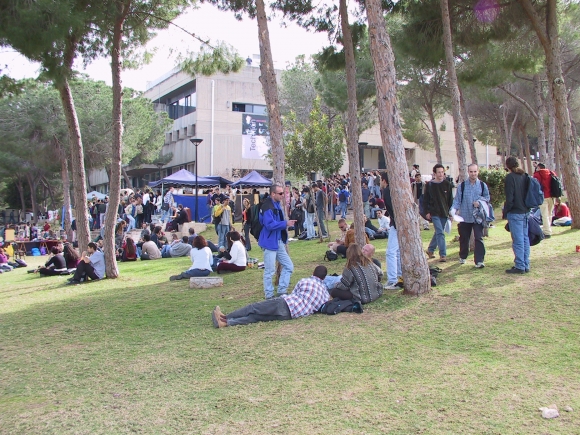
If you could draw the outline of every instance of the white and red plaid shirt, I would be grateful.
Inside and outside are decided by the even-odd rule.
[[[298,282],[290,295],[284,295],[285,300],[289,308],[292,318],[297,318],[310,315],[318,311],[323,304],[327,302],[330,298],[326,285],[318,277],[313,276],[302,279]]]

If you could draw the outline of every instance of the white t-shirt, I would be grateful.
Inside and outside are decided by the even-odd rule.
[[[382,217],[378,219],[379,227],[380,230],[384,230],[385,231],[389,229],[390,225],[390,218],[386,216],[383,215]]]
[[[213,271],[212,270],[211,266],[213,262],[213,258],[212,253],[209,247],[205,247],[201,249],[195,248],[191,249],[190,256],[192,262],[192,266],[189,270],[197,269]]]
[[[247,262],[245,246],[238,240],[233,243],[230,251],[231,259],[227,262],[234,264],[238,266],[246,266]]]
[[[143,197],[142,198],[143,205],[147,205],[148,204],[150,200],[150,196],[149,193],[144,193]]]

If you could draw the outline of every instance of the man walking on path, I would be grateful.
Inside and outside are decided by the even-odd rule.
[[[264,251],[264,267],[265,265],[263,280],[264,290],[266,299],[270,299],[274,297],[274,287],[272,282],[276,269],[276,260],[279,262],[282,268],[279,279],[278,290],[278,297],[286,293],[290,282],[290,278],[293,271],[293,263],[286,249],[288,237],[287,227],[293,226],[296,221],[292,220],[286,221],[280,204],[284,191],[283,187],[279,184],[273,184],[270,188],[270,196],[266,199],[260,209],[260,215],[259,220],[263,227],[259,236],[258,244]]]
[[[430,259],[434,257],[435,248],[439,247],[440,262],[446,262],[446,244],[444,230],[449,217],[449,213],[453,199],[452,192],[452,187],[445,175],[445,168],[440,164],[436,164],[433,168],[433,172],[434,176],[433,180],[426,185],[423,200],[426,212],[426,218],[432,221],[435,231],[431,241],[427,250],[427,254]]]
[[[477,164],[472,164],[468,166],[468,172],[469,178],[461,183],[458,187],[455,198],[453,202],[452,210],[457,210],[457,215],[461,216],[464,222],[459,222],[458,227],[460,241],[459,263],[464,265],[469,254],[469,244],[472,231],[473,231],[475,242],[474,259],[476,268],[484,268],[485,247],[483,240],[484,227],[487,221],[475,217],[480,208],[489,210],[490,197],[488,186],[482,181],[478,179],[479,170]],[[489,215],[488,211],[485,216]]]
[[[550,238],[552,234],[551,224],[554,206],[554,201],[551,190],[551,177],[553,172],[547,169],[543,163],[538,163],[537,168],[533,175],[533,177],[537,179],[541,186],[544,196],[544,202],[539,206],[542,218],[542,228],[545,238]]]

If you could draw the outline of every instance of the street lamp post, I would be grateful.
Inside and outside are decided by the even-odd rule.
[[[193,138],[189,141],[195,145],[196,152],[195,153],[195,182],[196,180],[195,189],[195,222],[199,222],[199,214],[198,210],[199,206],[198,201],[198,148],[199,144],[204,140],[200,138]]]

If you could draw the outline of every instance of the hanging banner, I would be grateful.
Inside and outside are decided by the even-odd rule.
[[[269,134],[268,117],[263,115],[246,114],[248,113],[242,115],[242,157],[248,159],[264,159],[264,156],[269,152],[269,142],[270,138]]]

